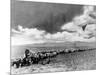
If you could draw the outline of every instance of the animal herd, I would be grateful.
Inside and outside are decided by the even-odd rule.
[[[53,58],[57,56],[59,54],[69,53],[77,51],[79,51],[92,50],[96,48],[92,48],[80,49],[76,49],[72,48],[70,49],[59,50],[53,51],[45,51],[33,53],[31,53],[31,51],[27,49],[25,51],[25,56],[23,58],[19,58],[15,60],[11,61],[11,66],[13,66],[17,68],[27,66],[29,66],[33,64],[43,64],[41,65],[49,64],[51,60],[51,58]]]

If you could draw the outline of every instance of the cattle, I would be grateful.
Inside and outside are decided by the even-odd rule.
[[[21,68],[23,66],[27,66],[31,65],[31,58],[23,58],[23,60],[21,62]]]
[[[13,67],[18,68],[21,66],[21,59],[16,59],[16,60],[11,62],[11,66],[15,66]]]
[[[68,54],[69,53],[73,52],[70,50],[72,49],[68,50]]]

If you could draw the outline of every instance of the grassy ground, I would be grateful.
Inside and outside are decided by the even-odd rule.
[[[55,58],[51,59],[51,60],[50,64],[43,65],[37,64],[39,65],[33,65],[26,67],[24,67],[16,69],[12,67],[11,69],[11,73],[13,74],[28,73],[35,73],[50,72],[57,72],[70,71],[74,71],[89,70],[95,70],[96,68],[96,50],[89,50],[87,51],[77,52],[62,54],[59,55]]]

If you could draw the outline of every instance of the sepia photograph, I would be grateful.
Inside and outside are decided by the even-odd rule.
[[[11,31],[10,29],[11,34],[10,38],[11,38],[10,60],[10,68],[11,74],[28,74],[43,73],[60,72],[79,71],[96,70],[96,5],[75,4],[59,3],[41,2],[31,1],[15,0],[11,0],[11,26],[10,25]]]

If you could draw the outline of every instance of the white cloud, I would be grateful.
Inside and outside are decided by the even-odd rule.
[[[13,34],[11,41],[12,39],[12,45],[21,45],[26,44],[39,43],[44,43],[43,37],[42,37],[45,33],[45,31],[41,31],[36,29],[37,28],[24,28],[20,25],[18,25],[18,30],[12,29],[12,31],[14,35]],[[17,34],[16,35],[16,33],[17,33]],[[20,34],[21,34],[21,35],[20,36]]]
[[[12,42],[11,40],[11,45],[18,45],[31,44],[42,43],[46,42],[42,40],[38,40],[32,39],[34,40],[24,37],[20,37],[16,36],[18,37],[13,37],[11,38]]]
[[[18,30],[12,29],[12,31],[14,35],[12,35],[12,40],[11,38],[12,42],[12,45],[21,45],[26,44],[30,44],[34,43],[32,44],[36,43],[40,43],[49,42],[47,41],[52,42],[50,41],[54,42],[58,42],[65,41],[65,40],[70,38],[70,35],[73,35],[65,31],[63,32],[58,32],[54,34],[46,33],[44,32],[46,31],[35,29],[37,28],[24,28],[20,25],[18,25]]]
[[[76,31],[72,33],[75,33],[73,34],[75,35],[71,36],[75,38],[72,38],[71,42],[72,41],[85,41],[90,42],[91,41],[95,41],[96,29],[96,19],[90,16],[91,13],[92,15],[96,16],[96,11],[93,9],[96,7],[92,6],[84,6],[84,11],[82,15],[74,17],[72,21],[73,22],[70,22],[66,24],[64,24],[61,28],[62,30],[71,31]],[[82,26],[85,26],[83,25],[87,25],[85,31],[83,31]],[[91,37],[90,39],[88,38]]]

